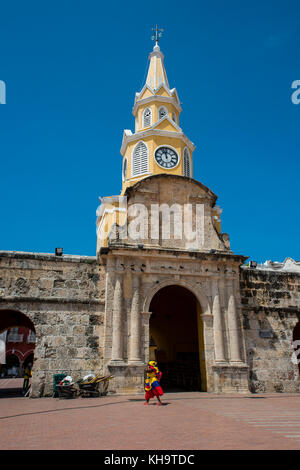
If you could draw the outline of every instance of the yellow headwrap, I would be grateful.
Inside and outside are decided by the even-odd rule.
[[[154,368],[157,374],[159,371],[157,366],[157,362],[155,361],[149,361],[149,362],[148,364]]]

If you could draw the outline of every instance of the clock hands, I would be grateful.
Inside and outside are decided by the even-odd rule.
[[[166,147],[160,147],[155,153],[155,158],[158,164],[163,167],[166,168],[171,168],[175,167],[178,161],[178,156],[174,150],[170,148]]]

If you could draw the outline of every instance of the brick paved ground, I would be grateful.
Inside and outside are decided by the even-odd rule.
[[[21,397],[0,399],[0,441],[1,449],[109,449],[118,450],[133,449],[168,449],[172,450],[213,449],[300,449],[300,394],[236,395],[219,395],[193,392],[168,394],[164,395],[164,406],[158,407],[154,403],[144,407],[142,396],[112,396],[97,398],[77,398],[69,400],[54,398],[33,399]]]
[[[8,378],[0,378],[0,398],[3,396],[11,396],[16,395],[21,396],[22,394],[22,390],[24,379],[22,378],[12,378],[6,379]]]

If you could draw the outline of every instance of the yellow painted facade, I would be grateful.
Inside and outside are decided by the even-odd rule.
[[[127,188],[146,176],[164,173],[184,176],[183,153],[185,148],[187,148],[190,164],[190,177],[192,177],[193,165],[193,153],[195,146],[185,135],[179,125],[179,119],[181,108],[176,89],[170,89],[164,64],[164,56],[160,50],[157,43],[149,57],[150,62],[146,82],[141,92],[136,94],[133,112],[135,119],[135,130],[134,134],[124,134],[121,152],[123,159],[123,167],[126,158],[126,174],[123,173],[123,182],[121,194],[122,196]],[[133,166],[134,151],[137,145],[140,141],[144,142],[147,148],[147,160],[148,158],[147,170],[139,173],[134,173]],[[178,159],[177,163],[171,168],[165,168],[158,164],[155,157],[155,151],[161,147],[166,147],[171,149],[176,152]],[[150,116],[145,123],[145,111],[150,111]],[[159,115],[162,108],[164,111],[164,115]]]
[[[124,194],[127,187],[132,185],[147,176],[165,173],[179,175],[183,175],[183,157],[182,159],[183,152],[186,146],[185,142],[178,136],[164,137],[154,133],[153,134],[129,143],[126,149],[126,152],[123,158],[127,158],[128,165],[127,166],[126,178],[123,182],[122,195]],[[144,142],[147,146],[149,154],[149,168],[148,172],[137,176],[133,176],[132,167],[132,158],[135,147],[140,141]],[[160,146],[167,146],[175,150],[179,157],[179,162],[175,167],[167,171],[158,164],[155,159],[151,157]],[[168,122],[166,125],[173,133],[174,130]]]
[[[159,100],[159,96],[155,96],[155,101],[153,100],[150,102],[142,103],[138,103],[138,110],[136,114],[135,125],[135,133],[149,128],[159,121],[159,114],[158,116],[159,109],[163,107],[166,108],[168,117],[173,121],[173,112],[176,117],[175,123],[178,127],[179,119],[179,113],[174,105],[174,104]],[[151,125],[144,126],[143,117],[145,109],[151,109]]]

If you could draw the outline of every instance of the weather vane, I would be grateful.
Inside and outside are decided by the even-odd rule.
[[[152,37],[150,38],[153,40],[155,40],[156,44],[157,45],[159,41],[160,36],[161,37],[164,30],[160,28],[159,29],[157,23],[155,28],[152,28],[152,31],[154,31],[154,33]]]

